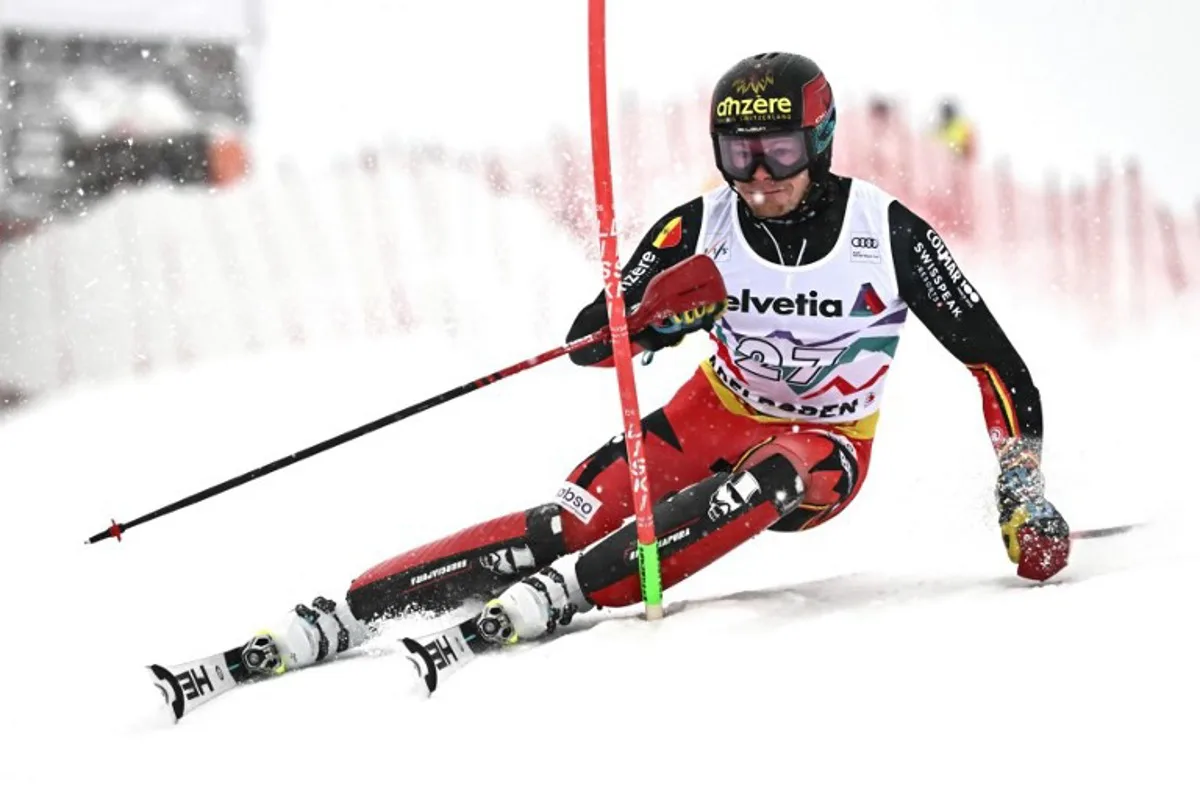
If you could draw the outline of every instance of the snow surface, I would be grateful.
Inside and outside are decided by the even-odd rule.
[[[994,468],[973,380],[917,324],[910,326],[887,392],[871,474],[858,501],[832,524],[806,534],[764,534],[666,595],[667,619],[648,624],[633,607],[584,617],[570,634],[480,659],[427,701],[408,696],[410,669],[386,641],[370,654],[235,691],[172,726],[141,666],[180,662],[231,646],[316,594],[336,595],[363,569],[408,547],[481,519],[545,502],[571,467],[620,428],[613,374],[552,362],[199,505],[130,531],[123,543],[81,544],[113,515],[125,521],[193,491],[552,346],[570,321],[565,315],[552,330],[514,324],[505,336],[468,340],[439,335],[245,359],[61,396],[0,423],[0,523],[9,542],[0,564],[6,657],[0,660],[0,792],[4,797],[445,796],[697,797],[834,795],[1196,797],[1200,786],[1192,757],[1200,711],[1195,643],[1200,547],[1190,515],[1196,435],[1187,412],[1193,384],[1154,388],[1150,376],[1182,376],[1200,354],[1200,337],[1186,307],[1164,309],[1157,328],[1126,336],[1093,337],[1062,308],[1008,298],[997,280],[975,280],[1031,365],[1046,405],[1048,494],[1077,527],[1149,519],[1151,526],[1122,537],[1077,543],[1069,570],[1043,588],[1017,580],[1002,550],[990,498]],[[691,340],[638,370],[643,410],[659,406],[699,359],[705,343]],[[431,629],[419,619],[389,632]]]
[[[197,490],[553,346],[599,282],[597,265],[578,264],[580,294],[563,299],[561,319],[515,320],[488,339],[444,332],[205,364],[196,370],[77,389],[0,421],[0,589],[5,657],[0,659],[0,797],[632,797],[1196,797],[1200,659],[1194,644],[1200,550],[1192,515],[1197,435],[1191,415],[1200,338],[1196,303],[1160,308],[1152,329],[1098,334],[1057,296],[1018,297],[1005,281],[1005,254],[958,256],[1030,365],[1046,404],[1048,494],[1077,528],[1146,519],[1150,525],[1122,537],[1077,543],[1069,569],[1046,587],[1020,582],[1001,548],[990,491],[995,470],[973,380],[913,322],[889,382],[870,476],[856,504],[824,528],[801,534],[765,534],[666,594],[667,619],[647,624],[633,607],[582,617],[565,636],[481,658],[426,702],[409,695],[410,669],[385,640],[366,655],[231,692],[173,726],[142,665],[181,662],[232,646],[314,594],[338,595],[360,571],[409,547],[479,520],[545,502],[574,465],[621,428],[613,374],[552,362],[206,502],[130,531],[123,543],[81,544],[113,516],[126,521]],[[1147,74],[1187,75],[1187,24],[1128,34],[1129,4],[1106,3],[1105,25],[1081,24],[1080,8],[1022,1],[1020,10],[991,3],[933,9],[873,1],[869,28],[857,6],[829,5],[816,43],[803,19],[793,29],[853,97],[879,85],[920,108],[958,90],[993,142],[1084,170],[1102,152],[1189,153],[1196,114],[1151,100],[1178,113],[1146,145],[1138,119],[1109,120],[1110,98],[1136,89],[1174,98],[1181,82],[1146,79]],[[585,63],[556,55],[583,52],[583,4],[540,3],[540,27],[517,24],[502,3],[465,28],[458,5],[405,7],[405,26],[354,1],[331,16],[327,4],[286,2],[272,18],[258,91],[260,153],[360,146],[411,122],[411,135],[515,136],[516,126],[463,125],[447,103],[433,120],[412,119],[412,109],[463,91],[474,121],[481,106],[554,108],[557,118],[527,125],[537,143],[550,122],[582,119],[580,87]],[[613,79],[620,88],[676,87],[681,62],[712,75],[759,45],[752,25],[728,25],[719,38],[683,12],[638,4],[613,3]],[[659,407],[700,359],[704,342],[692,340],[638,371],[643,410]],[[477,321],[500,311],[476,290],[470,264],[433,260],[439,278],[458,275],[460,317]],[[449,41],[473,53],[503,88],[454,81],[456,65],[428,55]],[[1195,162],[1169,154],[1149,172],[1191,201]],[[1135,49],[1116,85],[1072,80],[1122,47]],[[544,264],[519,262],[511,281],[542,288]],[[1175,15],[1178,3],[1138,3],[1138,20]],[[1038,32],[1011,65],[1011,42],[1027,22]],[[340,115],[313,114],[313,96],[343,99]],[[1096,44],[1088,58],[1060,45],[1064,32]],[[1009,35],[951,35],[968,23]],[[432,627],[420,619],[395,626],[390,635]]]

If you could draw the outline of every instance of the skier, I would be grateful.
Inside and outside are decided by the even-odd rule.
[[[1039,394],[1025,365],[937,232],[898,200],[871,184],[831,172],[836,113],[831,87],[815,62],[794,53],[766,53],[743,59],[720,78],[713,92],[710,123],[715,161],[727,184],[666,213],[643,238],[622,271],[622,291],[633,308],[655,274],[697,253],[713,258],[727,287],[728,299],[633,333],[634,351],[658,351],[701,329],[711,337],[713,352],[665,405],[644,418],[645,455],[655,497],[654,512],[664,587],[676,584],[762,531],[806,530],[832,519],[852,501],[865,480],[886,377],[910,311],[978,381],[987,429],[1000,465],[996,492],[1003,543],[1020,576],[1042,582],[1065,568],[1069,552],[1068,525],[1045,496],[1040,457],[1043,428]],[[631,491],[624,440],[618,436],[576,465],[552,502],[468,527],[376,565],[354,580],[342,602],[319,598],[288,613],[280,623],[223,656],[236,678],[274,674],[330,659],[370,638],[374,621],[408,613],[441,613],[479,602],[479,635],[502,645],[542,637],[593,606],[624,606],[640,600]],[[602,294],[580,311],[566,338],[573,341],[608,324]],[[611,365],[610,343],[572,353],[576,364]]]

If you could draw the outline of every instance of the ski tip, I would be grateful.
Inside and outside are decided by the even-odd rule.
[[[401,640],[410,653],[407,660],[414,665],[418,675],[423,681],[428,695],[432,695],[438,684],[438,670],[432,658],[424,647],[413,639],[406,637]]]
[[[184,694],[178,681],[170,671],[158,664],[151,664],[147,668],[155,679],[155,685],[162,694],[165,704],[171,708],[176,724],[182,718],[185,708]]]

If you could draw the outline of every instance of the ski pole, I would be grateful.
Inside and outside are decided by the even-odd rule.
[[[1129,523],[1126,524],[1071,531],[1070,538],[1075,540],[1101,538],[1127,533],[1139,527],[1143,527],[1144,523]]]
[[[109,538],[120,540],[123,533],[129,529],[205,500],[377,430],[562,356],[611,339],[610,329],[605,328],[427,399],[185,497],[126,523],[119,523],[114,519],[109,527],[85,540],[85,544],[93,544]],[[685,260],[654,277],[648,284],[642,301],[630,317],[630,328],[638,331],[650,324],[704,305],[725,300],[725,288],[715,264],[706,256],[698,255]]]

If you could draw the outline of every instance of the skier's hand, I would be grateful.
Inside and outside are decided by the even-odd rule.
[[[1001,472],[997,482],[996,493],[1002,537],[1011,561],[1018,565],[1017,575],[1030,580],[1045,581],[1067,566],[1070,548],[1069,527],[1064,518],[1044,496],[1044,481],[1036,452],[1014,446],[1001,455]]]
[[[719,303],[709,304],[667,318],[644,329],[631,338],[645,351],[655,352],[664,348],[678,345],[687,334],[701,329],[710,330],[716,322],[725,312],[727,303],[723,301]]]
[[[663,334],[686,333],[701,329],[710,330],[719,318],[725,313],[727,306],[727,300],[722,302],[709,304],[685,311],[681,314],[672,316],[652,326],[658,332]]]

